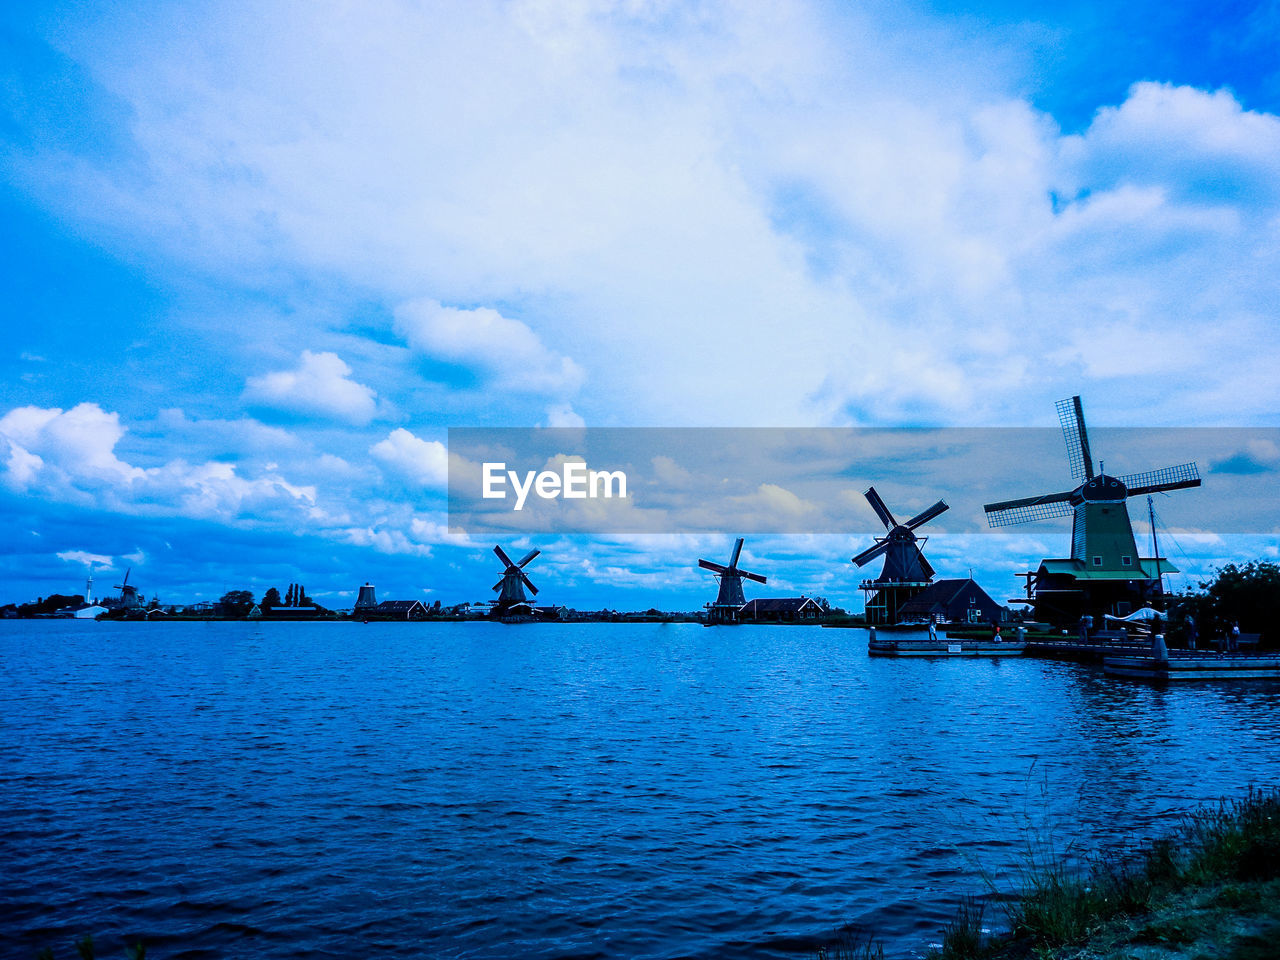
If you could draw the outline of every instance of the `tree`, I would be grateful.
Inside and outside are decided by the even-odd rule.
[[[277,607],[282,606],[282,600],[279,592],[277,588],[271,586],[266,592],[263,597],[261,604],[262,607]]]
[[[1242,566],[1229,564],[1217,569],[1215,579],[1199,583],[1202,593],[1179,596],[1177,613],[1174,618],[1174,625],[1179,637],[1185,633],[1185,618],[1190,614],[1196,618],[1198,632],[1203,642],[1221,634],[1237,621],[1245,633],[1262,632],[1280,616],[1280,565],[1265,561],[1252,561]],[[1264,637],[1262,642],[1275,646],[1275,637]]]
[[[230,616],[245,616],[254,605],[253,594],[247,590],[234,590],[226,593],[220,598],[219,603],[225,615]]]

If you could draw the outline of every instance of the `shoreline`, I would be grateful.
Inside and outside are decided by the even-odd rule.
[[[1119,859],[1095,852],[1083,868],[1071,869],[1061,861],[1027,864],[1019,890],[1010,895],[994,889],[967,899],[925,958],[931,960],[1266,960],[1280,955],[1280,787],[1252,788],[1242,797],[1202,806],[1180,815],[1168,835],[1141,841]],[[816,960],[883,960],[885,954],[874,936],[846,928],[834,942],[817,950]],[[1003,914],[1000,932],[992,932],[993,910]]]

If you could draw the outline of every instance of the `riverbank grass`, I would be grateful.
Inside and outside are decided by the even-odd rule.
[[[1111,960],[1121,959],[1258,960],[1280,956],[1280,789],[1252,790],[1243,798],[1183,815],[1169,835],[1141,846],[1126,855],[1097,858],[1086,868],[1075,872],[1058,863],[1031,867],[1018,894],[1006,904],[1008,933],[996,936],[983,935],[981,904],[967,902],[943,934],[941,946],[930,953],[932,960]]]

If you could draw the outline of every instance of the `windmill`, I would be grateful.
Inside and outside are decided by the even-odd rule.
[[[1127,498],[1200,486],[1201,481],[1194,461],[1138,474],[1113,477],[1094,467],[1079,395],[1056,403],[1073,480],[1079,485],[1068,491],[988,504],[984,506],[991,528],[1072,514],[1073,520],[1071,558],[1043,560],[1036,571],[1027,573],[1027,598],[1016,601],[1033,603],[1036,618],[1073,626],[1086,614],[1101,622],[1103,615],[1125,616],[1141,605],[1157,602],[1162,596],[1161,575],[1178,572],[1165,558],[1140,558],[1126,504]]]
[[[502,577],[491,589],[499,594],[491,612],[497,616],[505,616],[515,614],[527,614],[531,612],[531,605],[525,593],[525,586],[534,596],[539,592],[523,570],[541,551],[537,549],[532,550],[518,562],[513,562],[500,546],[494,546],[494,552],[505,567]]]
[[[141,609],[142,603],[137,586],[128,584],[131,567],[126,569],[126,574],[121,584],[117,584],[113,587],[121,591],[120,596],[116,602],[118,607],[124,609]]]
[[[712,571],[720,584],[715,602],[707,605],[709,623],[736,623],[739,609],[746,603],[742,586],[742,580],[747,579],[763,584],[767,583],[766,577],[740,569],[738,563],[744,542],[744,538],[737,538],[727,567],[704,559],[698,559],[698,564],[701,568]]]
[[[887,530],[887,536],[875,538],[876,544],[852,558],[851,562],[860,567],[883,554],[885,561],[881,573],[876,579],[863,581],[859,586],[866,594],[865,607],[868,625],[897,623],[899,610],[906,602],[930,585],[935,572],[923,554],[921,545],[927,538],[918,538],[915,531],[924,524],[950,508],[942,499],[901,525],[897,522],[873,486],[863,494]]]

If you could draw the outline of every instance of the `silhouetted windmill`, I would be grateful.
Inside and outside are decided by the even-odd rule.
[[[118,606],[124,609],[136,609],[142,607],[142,603],[137,586],[128,584],[131,567],[126,569],[126,573],[122,583],[113,586],[121,591],[118,601]]]
[[[767,582],[767,577],[739,569],[738,563],[744,542],[744,538],[738,538],[735,543],[728,566],[701,559],[697,562],[701,568],[714,572],[719,582],[719,587],[716,602],[707,605],[709,623],[737,623],[738,612],[745,602],[742,584],[743,578],[763,584]]]
[[[995,527],[1073,514],[1071,558],[1043,560],[1036,572],[1027,572],[1027,601],[1034,604],[1036,618],[1074,626],[1082,615],[1094,616],[1101,627],[1103,614],[1125,616],[1138,606],[1157,602],[1162,595],[1161,574],[1178,572],[1165,558],[1140,558],[1126,504],[1126,498],[1202,485],[1194,461],[1143,473],[1114,477],[1094,469],[1080,396],[1056,402],[1073,479],[1079,484],[1073,490],[984,505],[990,526]]]
[[[492,588],[499,596],[491,612],[496,616],[503,616],[531,612],[530,602],[523,591],[526,586],[534,596],[539,592],[523,570],[541,551],[537,549],[532,550],[517,563],[512,561],[500,546],[494,546],[494,552],[505,567],[502,577]]]
[[[883,554],[885,561],[881,573],[875,580],[862,581],[859,588],[866,592],[865,608],[868,625],[898,623],[898,612],[903,604],[926,588],[933,579],[934,570],[922,553],[921,545],[928,539],[918,537],[915,531],[924,524],[950,508],[942,499],[905,523],[899,525],[873,486],[863,494],[887,530],[887,536],[876,538],[876,544],[853,557],[851,562],[860,567]]]

